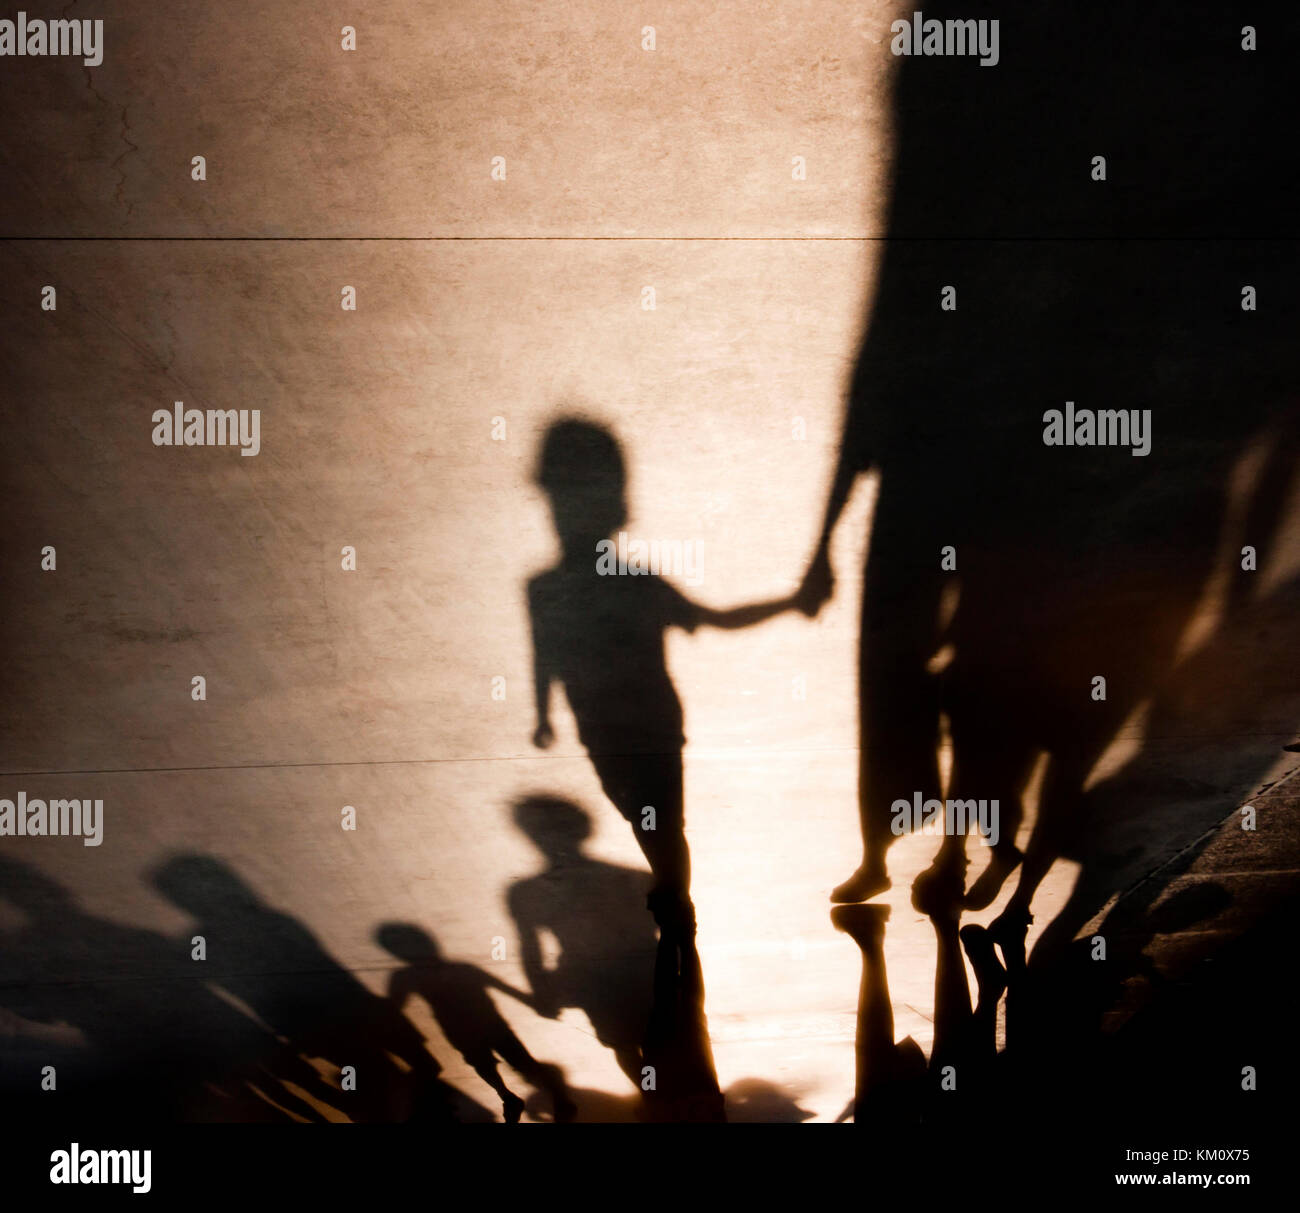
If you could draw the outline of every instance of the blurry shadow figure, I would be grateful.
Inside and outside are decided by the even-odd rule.
[[[328,1103],[356,1121],[404,1120],[417,1103],[426,1110],[439,1070],[418,1031],[384,999],[376,996],[333,959],[301,922],[265,904],[225,863],[211,857],[188,855],[167,860],[152,873],[156,888],[195,919],[194,933],[207,939],[206,977],[236,997],[279,1037],[304,1056],[325,1060],[336,1068],[355,1067],[355,1091],[325,1086]],[[399,1057],[409,1070],[401,1070],[391,1058]]]
[[[813,1119],[814,1112],[801,1106],[795,1095],[765,1080],[750,1078],[741,1080],[728,1087],[725,1096],[728,1122],[734,1123],[797,1124]]]
[[[1079,807],[1086,776],[1116,731],[1168,671],[1221,551],[1231,472],[1250,442],[1272,426],[1295,430],[1291,249],[1257,237],[1288,232],[1295,194],[1275,188],[1282,162],[1237,137],[1286,107],[1280,51],[1249,55],[1219,18],[1162,0],[1138,8],[1105,0],[1063,0],[1006,13],[972,2],[925,8],[925,19],[999,17],[1001,62],[987,70],[961,55],[901,58],[895,91],[897,151],[884,247],[865,340],[850,385],[842,444],[820,534],[799,599],[810,614],[833,592],[829,541],[857,474],[873,468],[880,476],[861,603],[859,808],[864,850],[861,866],[831,894],[834,901],[860,902],[887,889],[893,801],[941,794],[935,755],[941,712],[949,717],[954,757],[949,797],[1000,800],[1000,837],[988,872],[965,896],[972,909],[989,905],[1022,859],[1015,842],[1025,786],[1040,752],[1050,756],[1030,863],[1017,898],[992,929],[1009,943],[1028,926],[1031,894],[1059,852],[1059,833]],[[924,913],[965,890],[965,837],[949,837],[913,892]],[[1276,301],[1268,311],[1243,309],[1243,282]],[[1259,518],[1275,512],[1280,469],[1257,506]],[[934,661],[950,645],[946,670]]]
[[[1040,935],[1028,964],[1032,985],[1007,997],[1007,1046],[1009,1051],[1031,1053],[1052,1048],[1051,1024],[1076,1023],[1081,1034],[1096,1032],[1121,995],[1120,978],[1138,978],[1148,987],[1162,984],[1142,949],[1158,934],[1185,930],[1223,910],[1232,899],[1222,887],[1202,885],[1194,899],[1187,890],[1152,910],[1162,893],[1215,841],[1238,816],[1235,807],[1254,791],[1279,756],[1279,726],[1293,728],[1300,717],[1300,687],[1279,655],[1300,650],[1300,577],[1261,597],[1229,596],[1219,626],[1203,644],[1181,660],[1164,683],[1148,714],[1146,745],[1127,763],[1088,789],[1078,814],[1059,837],[1060,852],[1080,866],[1069,900]],[[1090,963],[1087,943],[1074,937],[1118,895],[1094,932],[1108,941],[1111,952],[1105,967]],[[1191,752],[1181,746],[1174,775],[1167,746],[1190,737],[1201,739]],[[1098,970],[1120,975],[1103,984]]]
[[[533,640],[537,725],[533,742],[543,749],[554,741],[549,712],[552,683],[562,684],[584,745],[607,796],[631,826],[654,879],[646,902],[661,933],[654,966],[654,1014],[646,1044],[653,1074],[639,1077],[651,1114],[668,1118],[721,1119],[722,1108],[705,1029],[703,984],[695,941],[695,910],[690,898],[690,856],[685,834],[683,794],[683,711],[666,666],[665,633],[671,625],[690,631],[703,624],[732,630],[760,622],[794,606],[791,598],[721,611],[692,602],[649,565],[638,565],[634,553],[625,570],[611,559],[616,535],[627,519],[626,470],[620,445],[608,430],[581,418],[554,422],[543,439],[536,479],[548,498],[562,553],[558,564],[528,582],[528,601]],[[635,1056],[622,1028],[605,1021],[608,1039],[630,1077]]]
[[[541,873],[517,881],[508,891],[507,902],[519,936],[522,961],[537,1013],[554,1020],[565,1007],[577,1007],[586,1014],[601,1044],[613,1051],[622,1071],[640,1089],[641,1048],[653,999],[652,976],[657,943],[653,924],[642,908],[650,881],[643,871],[611,865],[584,855],[582,845],[592,831],[588,814],[568,800],[534,795],[514,805],[514,821],[537,847],[548,865]],[[559,952],[550,966],[543,952],[544,934],[554,936]]]
[[[1234,604],[1212,637],[1177,666],[1148,713],[1147,744],[1132,760],[1087,790],[1080,813],[1060,841],[1062,853],[1082,867],[1069,900],[1039,938],[1033,955],[1042,959],[1068,945],[1078,930],[1116,893],[1154,876],[1174,854],[1187,861],[1187,848],[1209,841],[1202,835],[1236,812],[1235,806],[1252,791],[1279,755],[1278,734],[1259,727],[1258,710],[1292,678],[1292,700],[1300,714],[1300,688],[1278,660],[1279,654],[1300,649],[1300,579],[1295,579],[1259,602]],[[1166,738],[1204,737],[1197,753],[1180,757],[1176,784],[1171,781]],[[1143,894],[1153,898],[1162,886],[1157,883]],[[1178,813],[1167,812],[1170,800],[1177,803]],[[1161,829],[1152,831],[1149,822],[1159,821]]]
[[[1000,933],[1008,941],[1022,934],[1032,894],[1058,854],[1082,865],[1069,901],[1040,937],[1035,951],[1044,955],[1062,949],[1111,896],[1147,874],[1223,818],[1223,807],[1248,794],[1277,756],[1274,728],[1292,727],[1300,712],[1295,678],[1278,665],[1278,655],[1300,645],[1300,578],[1263,595],[1253,594],[1257,575],[1240,571],[1238,554],[1247,543],[1259,552],[1273,552],[1282,539],[1283,507],[1300,478],[1300,426],[1292,432],[1268,435],[1260,447],[1262,468],[1238,509],[1239,523],[1227,530],[1228,580],[1221,607],[1210,637],[1177,661],[1152,687],[1143,747],[1131,760],[1083,793],[1077,811],[1068,817],[1050,816],[1031,838],[1021,879],[1001,920],[1014,924]],[[1177,778],[1170,776],[1168,739],[1205,737],[1194,753],[1179,756]],[[1289,698],[1295,714],[1278,719],[1276,712]],[[1261,710],[1274,712],[1273,719],[1260,719]]]
[[[30,1110],[36,1115],[96,1117],[112,1120],[185,1121],[321,1120],[319,1114],[284,1083],[311,1090],[316,1073],[266,1029],[214,994],[206,983],[207,969],[191,960],[189,942],[86,914],[63,887],[27,864],[0,857],[0,897],[20,910],[27,921],[20,930],[5,932],[0,947],[0,1005],[31,1024],[68,1024],[84,1037],[85,1047],[42,1045],[21,1050],[18,1034],[8,1037],[4,1052],[14,1051],[15,1059],[4,1066],[7,1105],[17,1112],[19,1096],[38,1089],[41,1066],[55,1064],[58,1101],[38,1100]]]
[[[1226,888],[1206,883],[1182,890],[1152,910],[1171,883],[1189,870],[1208,845],[1230,835],[1238,804],[1251,795],[1279,757],[1279,739],[1300,720],[1300,685],[1282,655],[1300,650],[1300,576],[1262,593],[1254,575],[1237,576],[1233,570],[1211,635],[1180,659],[1160,685],[1147,714],[1144,745],[1130,760],[1089,788],[1075,817],[1058,827],[1051,849],[1080,865],[1069,899],[1039,937],[1028,965],[1032,981],[1008,993],[1007,1049],[1026,1070],[1054,1047],[1054,1030],[1071,1030],[1083,1041],[1114,1022],[1120,1031],[1137,998],[1160,998],[1169,986],[1144,951],[1157,935],[1185,931],[1223,911],[1233,901]],[[1238,528],[1226,546],[1234,554],[1248,537],[1261,552],[1274,551],[1284,538],[1282,503],[1291,498],[1300,474],[1300,428],[1268,437],[1253,486],[1238,506]],[[1090,940],[1098,935],[1107,941],[1111,952],[1105,966],[1092,962]],[[1022,934],[1006,934],[1013,962],[1025,966]],[[1076,935],[1118,895],[1090,936],[1076,941]],[[1027,896],[1018,889],[1015,900],[1027,906]]]
[[[708,1042],[703,1007],[703,982],[692,933],[663,931],[657,941],[653,925],[640,906],[649,881],[644,873],[594,860],[583,853],[582,845],[592,829],[587,813],[569,801],[536,795],[514,805],[515,822],[540,850],[548,865],[544,871],[514,883],[506,898],[519,935],[522,960],[539,1014],[555,1019],[566,1006],[584,1011],[601,1043],[612,1051],[625,1075],[643,1094],[646,1114],[652,1119],[712,1119],[720,1117],[722,1104]],[[548,935],[558,943],[558,955],[548,965],[543,942]],[[654,1066],[653,1089],[649,1088],[644,1066]]]
[[[571,1119],[575,1109],[567,1097],[561,1068],[535,1059],[494,1005],[487,991],[495,989],[531,1006],[533,999],[473,965],[445,960],[436,942],[426,931],[407,923],[385,923],[376,930],[376,942],[408,964],[391,975],[388,993],[393,1005],[400,1013],[412,995],[424,998],[447,1039],[501,1099],[506,1123],[518,1123],[526,1101],[509,1089],[498,1070],[498,1057],[550,1095],[552,1113],[556,1122]]]
[[[692,633],[701,623],[731,630],[759,622],[793,606],[789,599],[720,612],[692,602],[657,572],[604,566],[599,559],[627,519],[626,470],[620,444],[606,428],[572,417],[552,424],[543,439],[536,479],[547,495],[562,551],[560,563],[528,582],[528,601],[533,640],[537,725],[533,742],[544,749],[554,740],[549,711],[552,682],[561,683],[604,792],[632,827],[656,881],[647,901],[661,929],[685,936],[694,934],[694,911],[689,898],[690,858],[685,836],[682,773],[683,711],[666,666],[665,633],[673,625]]]
[[[925,20],[1000,19],[1000,63],[985,70],[966,55],[922,55],[896,60],[894,177],[870,320],[850,386],[838,463],[799,603],[811,615],[834,591],[829,542],[857,475],[870,469],[880,477],[864,578],[859,657],[862,862],[831,899],[854,904],[886,891],[895,799],[999,800],[1000,836],[988,870],[967,890],[964,836],[948,837],[911,892],[937,933],[936,1020],[925,1120],[971,1114],[969,1072],[981,1116],[993,1105],[981,1079],[995,1072],[1005,1138],[1039,1130],[1060,1142],[1068,1119],[1091,1130],[1124,1114],[1144,1129],[1179,1111],[1197,1132],[1240,1066],[1226,1023],[1245,1008],[1278,1006],[1280,931],[1266,924],[1223,979],[1198,971],[1206,1011],[1164,1046],[1158,1032],[1179,1021],[1180,990],[1153,979],[1144,949],[1159,930],[1183,930],[1229,903],[1226,889],[1207,889],[1150,912],[1154,899],[1277,756],[1278,723],[1253,732],[1254,702],[1284,695],[1275,667],[1295,649],[1296,587],[1258,602],[1246,553],[1276,548],[1300,449],[1293,230],[1299,177],[1294,139],[1281,151],[1242,137],[1290,113],[1297,13],[1278,14],[1269,47],[1242,47],[1243,19],[1173,1],[1059,0],[1004,10],[982,0],[934,0]],[[864,952],[858,1042],[858,1116],[871,1124],[889,1119],[876,1096],[897,1075],[877,907],[847,904],[832,914]],[[1025,958],[1034,891],[1062,854],[1081,864],[1072,896]],[[1143,981],[1166,993],[1156,1024],[1116,1049],[1103,1028]],[[1144,743],[1121,770],[1090,786],[1099,757],[1148,703]],[[1178,654],[1223,576],[1227,611],[1212,639],[1186,659]],[[1024,856],[1015,845],[1026,786],[1040,756],[1048,757],[1036,824]],[[959,926],[961,908],[987,908],[1019,867],[1013,898],[988,929]],[[1236,474],[1259,444],[1271,444],[1244,511],[1235,511]],[[1115,947],[1104,964],[1074,935],[1119,895],[1099,930]],[[953,745],[949,786],[942,791],[935,753],[945,715]],[[1006,986],[1008,1052],[994,1056],[997,999]],[[1041,1127],[1034,1119],[1048,1088],[1073,1092]],[[973,1011],[958,945],[965,946],[980,985]],[[961,1076],[949,1103],[933,1081],[949,1066]],[[894,1098],[905,1122],[917,1114],[906,1091]]]

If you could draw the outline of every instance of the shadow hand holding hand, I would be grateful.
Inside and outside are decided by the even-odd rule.
[[[549,722],[540,722],[534,732],[532,740],[535,747],[542,749],[549,749],[555,740],[554,730]]]
[[[794,604],[806,617],[813,618],[833,595],[834,587],[834,577],[827,544],[823,542],[816,550],[800,587],[794,597]]]

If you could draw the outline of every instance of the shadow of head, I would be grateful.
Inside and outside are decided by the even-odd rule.
[[[552,424],[546,432],[540,451],[535,480],[548,497],[557,534],[566,552],[588,554],[596,542],[609,536],[626,522],[626,472],[620,445],[612,433],[601,425],[578,418],[566,418]]]
[[[576,804],[561,798],[535,794],[516,802],[513,808],[513,817],[516,825],[538,848],[548,858],[554,862],[564,858],[576,858],[580,853],[582,844],[591,835],[592,825],[589,815]]]
[[[152,870],[151,877],[154,887],[176,905],[195,915],[206,915],[219,908],[258,904],[259,898],[238,875],[223,862],[208,856],[184,855],[168,859]]]
[[[75,912],[70,893],[59,883],[28,864],[0,856],[0,897],[31,917],[48,917],[54,914],[67,915]]]
[[[432,964],[441,963],[442,957],[438,943],[429,933],[412,924],[389,922],[380,925],[375,932],[375,940],[382,947],[396,957],[411,964]]]
[[[816,1113],[800,1106],[797,1092],[785,1090],[774,1084],[758,1078],[746,1078],[735,1083],[725,1091],[727,1118],[730,1123],[801,1123],[812,1119]]]

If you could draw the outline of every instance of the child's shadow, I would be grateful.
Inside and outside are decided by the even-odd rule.
[[[547,496],[562,551],[560,562],[528,581],[528,600],[533,639],[537,725],[533,742],[547,748],[554,739],[549,712],[551,685],[562,684],[581,738],[607,796],[629,823],[656,879],[651,906],[661,926],[690,933],[694,923],[689,904],[690,863],[684,830],[682,763],[684,713],[667,669],[664,634],[671,625],[692,631],[701,624],[735,629],[759,622],[795,605],[791,598],[722,611],[694,603],[664,578],[665,572],[691,581],[699,571],[699,547],[687,538],[649,541],[626,535],[626,472],[620,444],[608,430],[583,419],[564,419],[550,426],[543,442],[537,479]]]
[[[652,977],[657,947],[654,925],[641,906],[649,881],[643,872],[602,862],[583,853],[583,844],[591,832],[590,818],[575,804],[549,796],[531,796],[514,805],[514,821],[539,849],[548,866],[542,871],[514,882],[506,897],[519,936],[521,957],[538,1014],[555,1019],[568,1006],[583,1010],[602,1045],[610,1049],[629,1080],[640,1089],[642,1060],[641,1047],[648,1025],[653,997]],[[559,952],[550,965],[543,953],[544,936],[553,936]]]
[[[391,975],[388,994],[398,1012],[412,995],[424,997],[446,1039],[501,1098],[505,1121],[518,1123],[526,1102],[509,1089],[499,1071],[498,1059],[505,1062],[532,1084],[549,1094],[555,1121],[571,1120],[575,1108],[567,1096],[562,1069],[535,1059],[497,1009],[487,991],[494,988],[532,1006],[533,999],[473,965],[445,960],[435,940],[419,927],[404,923],[385,923],[376,930],[376,942],[408,964]]]

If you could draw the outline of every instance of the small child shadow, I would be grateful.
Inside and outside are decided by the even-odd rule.
[[[380,945],[407,964],[390,976],[388,997],[399,1012],[413,995],[424,998],[448,1042],[500,1097],[506,1123],[519,1123],[526,1101],[508,1087],[498,1068],[502,1060],[538,1088],[548,1093],[553,1117],[558,1122],[572,1120],[575,1108],[567,1093],[562,1069],[534,1058],[495,1006],[487,991],[494,988],[531,1007],[533,998],[471,964],[446,960],[432,935],[411,924],[389,922],[378,927],[375,938]]]
[[[700,626],[739,630],[801,605],[793,596],[720,611],[691,600],[660,573],[692,573],[664,557],[666,564],[613,557],[630,544],[622,528],[627,520],[627,472],[621,444],[607,428],[573,416],[552,423],[543,439],[536,479],[547,498],[561,551],[559,562],[528,580],[527,597],[532,634],[537,722],[533,742],[542,749],[555,742],[550,713],[553,686],[562,686],[584,745],[608,798],[631,825],[655,879],[651,906],[660,925],[679,931],[693,931],[693,912],[689,903],[690,861],[684,830],[683,779],[683,709],[666,665],[665,636],[671,626],[693,633]],[[693,548],[690,540],[654,541],[673,553]],[[654,822],[647,822],[646,806],[653,807]]]

